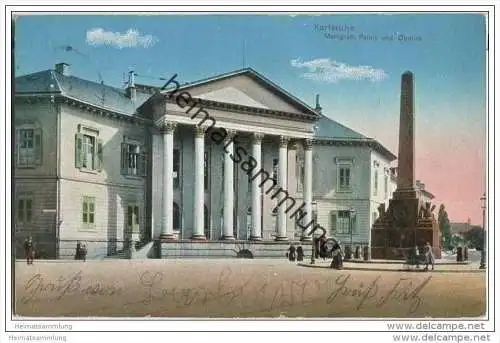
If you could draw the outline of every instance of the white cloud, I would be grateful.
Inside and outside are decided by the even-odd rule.
[[[373,82],[377,82],[386,79],[389,75],[383,70],[374,68],[370,66],[351,66],[341,62],[333,61],[328,58],[319,58],[308,61],[302,61],[299,59],[295,59],[291,60],[291,66],[300,69],[304,68],[308,71],[304,73],[303,72],[302,77],[313,80],[322,81],[330,83],[335,83],[341,80],[363,80],[365,79]]]
[[[138,47],[149,48],[158,42],[157,38],[148,34],[144,35],[134,29],[128,29],[125,33],[106,31],[101,28],[94,28],[87,31],[86,36],[86,40],[87,44],[96,46],[99,45],[107,45],[115,47],[119,49]]]

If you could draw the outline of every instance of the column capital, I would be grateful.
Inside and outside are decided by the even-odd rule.
[[[195,128],[195,136],[198,137],[204,137],[206,130],[206,128],[201,126],[198,126],[198,124]]]
[[[289,149],[296,150],[297,148],[297,143],[298,143],[296,139],[290,139],[290,144]]]
[[[226,135],[225,140],[228,141],[235,137],[237,133],[237,131],[232,129],[228,129],[230,130],[226,130]]]
[[[253,143],[260,144],[261,144],[263,137],[264,139],[264,134],[260,133],[253,133],[252,138]]]
[[[288,145],[288,141],[289,143],[290,138],[286,136],[280,136],[280,146],[281,148],[289,146]]]
[[[171,121],[164,120],[166,121],[162,121],[159,125],[160,131],[163,133],[170,134],[174,132],[178,123]]]
[[[312,144],[313,146],[312,139],[305,139],[304,142],[304,149],[307,150],[312,150]]]

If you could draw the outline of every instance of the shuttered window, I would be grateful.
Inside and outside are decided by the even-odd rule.
[[[16,166],[20,167],[34,167],[42,164],[42,130],[39,128],[20,128],[16,130],[15,145],[16,145],[14,150]]]
[[[84,228],[93,228],[95,225],[95,197],[88,196],[84,196],[83,198],[82,205],[82,222],[84,226]]]
[[[345,234],[350,233],[350,215],[349,211],[338,211],[337,231],[337,232],[341,234]]]
[[[349,166],[342,166],[338,168],[339,172],[339,177],[338,184],[339,190],[343,191],[347,191],[350,190],[351,180],[351,170]]]
[[[127,176],[132,176],[145,177],[147,173],[147,153],[144,146],[138,143],[134,142],[123,142],[121,145],[121,174]]]
[[[77,133],[75,136],[75,167],[80,169],[101,172],[103,167],[103,141],[96,136],[91,134],[83,133]]]
[[[33,218],[32,213],[33,215],[33,201],[32,197],[25,196],[21,197],[17,200],[17,222],[20,223],[31,223]]]

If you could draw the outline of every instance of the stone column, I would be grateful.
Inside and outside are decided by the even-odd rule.
[[[224,195],[223,228],[223,240],[234,240],[233,231],[234,200],[234,163],[231,157],[234,153],[234,146],[233,139],[236,132],[228,130],[224,145],[225,152],[224,159],[224,190],[223,197]]]
[[[312,139],[306,139],[304,143],[305,158],[304,175],[303,196],[304,194],[305,212],[306,214],[303,220],[304,226],[311,222],[313,218],[312,201],[312,168],[313,164],[312,151]],[[308,229],[303,231],[303,235],[302,240],[311,240],[313,236],[307,236],[307,233],[313,228],[313,224],[307,228]]]
[[[173,227],[173,144],[173,140],[176,123],[168,121],[164,121],[161,128],[163,137],[163,185],[162,189],[163,193],[162,211],[162,228],[160,238],[168,240],[174,238]]]
[[[287,165],[288,149],[287,149],[289,138],[284,136],[280,136],[279,157],[279,169],[278,184],[281,189],[285,191],[287,190]],[[287,225],[286,215],[285,211],[287,207],[287,203],[285,200],[278,209],[278,224],[277,231],[276,240],[287,240],[286,223]],[[278,203],[286,197],[286,193],[280,192],[280,194],[277,198]]]
[[[262,203],[261,196],[262,193],[260,185],[262,180],[262,175],[260,174],[256,178],[252,180],[252,217],[251,240],[261,240],[262,238],[261,215],[262,211],[261,210]],[[252,151],[252,157],[256,160],[257,164],[254,170],[253,176],[260,171],[261,167],[262,160],[261,151],[261,146],[263,135],[261,134],[253,134]]]
[[[415,158],[414,121],[415,123],[414,102],[414,93],[413,74],[408,71],[402,74],[401,85],[400,116],[399,147],[398,158],[397,194],[395,198],[412,198],[416,197],[415,180],[414,174]]]
[[[196,126],[195,131],[195,159],[194,172],[195,176],[194,199],[194,230],[192,238],[198,240],[205,240],[206,238],[204,234],[204,149],[205,129],[204,127]]]

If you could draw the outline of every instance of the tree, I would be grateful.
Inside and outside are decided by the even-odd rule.
[[[471,248],[475,248],[477,250],[482,250],[484,242],[484,231],[482,227],[478,226],[473,226],[469,231],[465,233],[464,237],[467,243]]]
[[[449,220],[447,212],[445,208],[444,204],[441,204],[439,209],[438,216],[438,224],[441,234],[441,245],[445,250],[449,250],[453,248],[452,241],[451,226]]]

